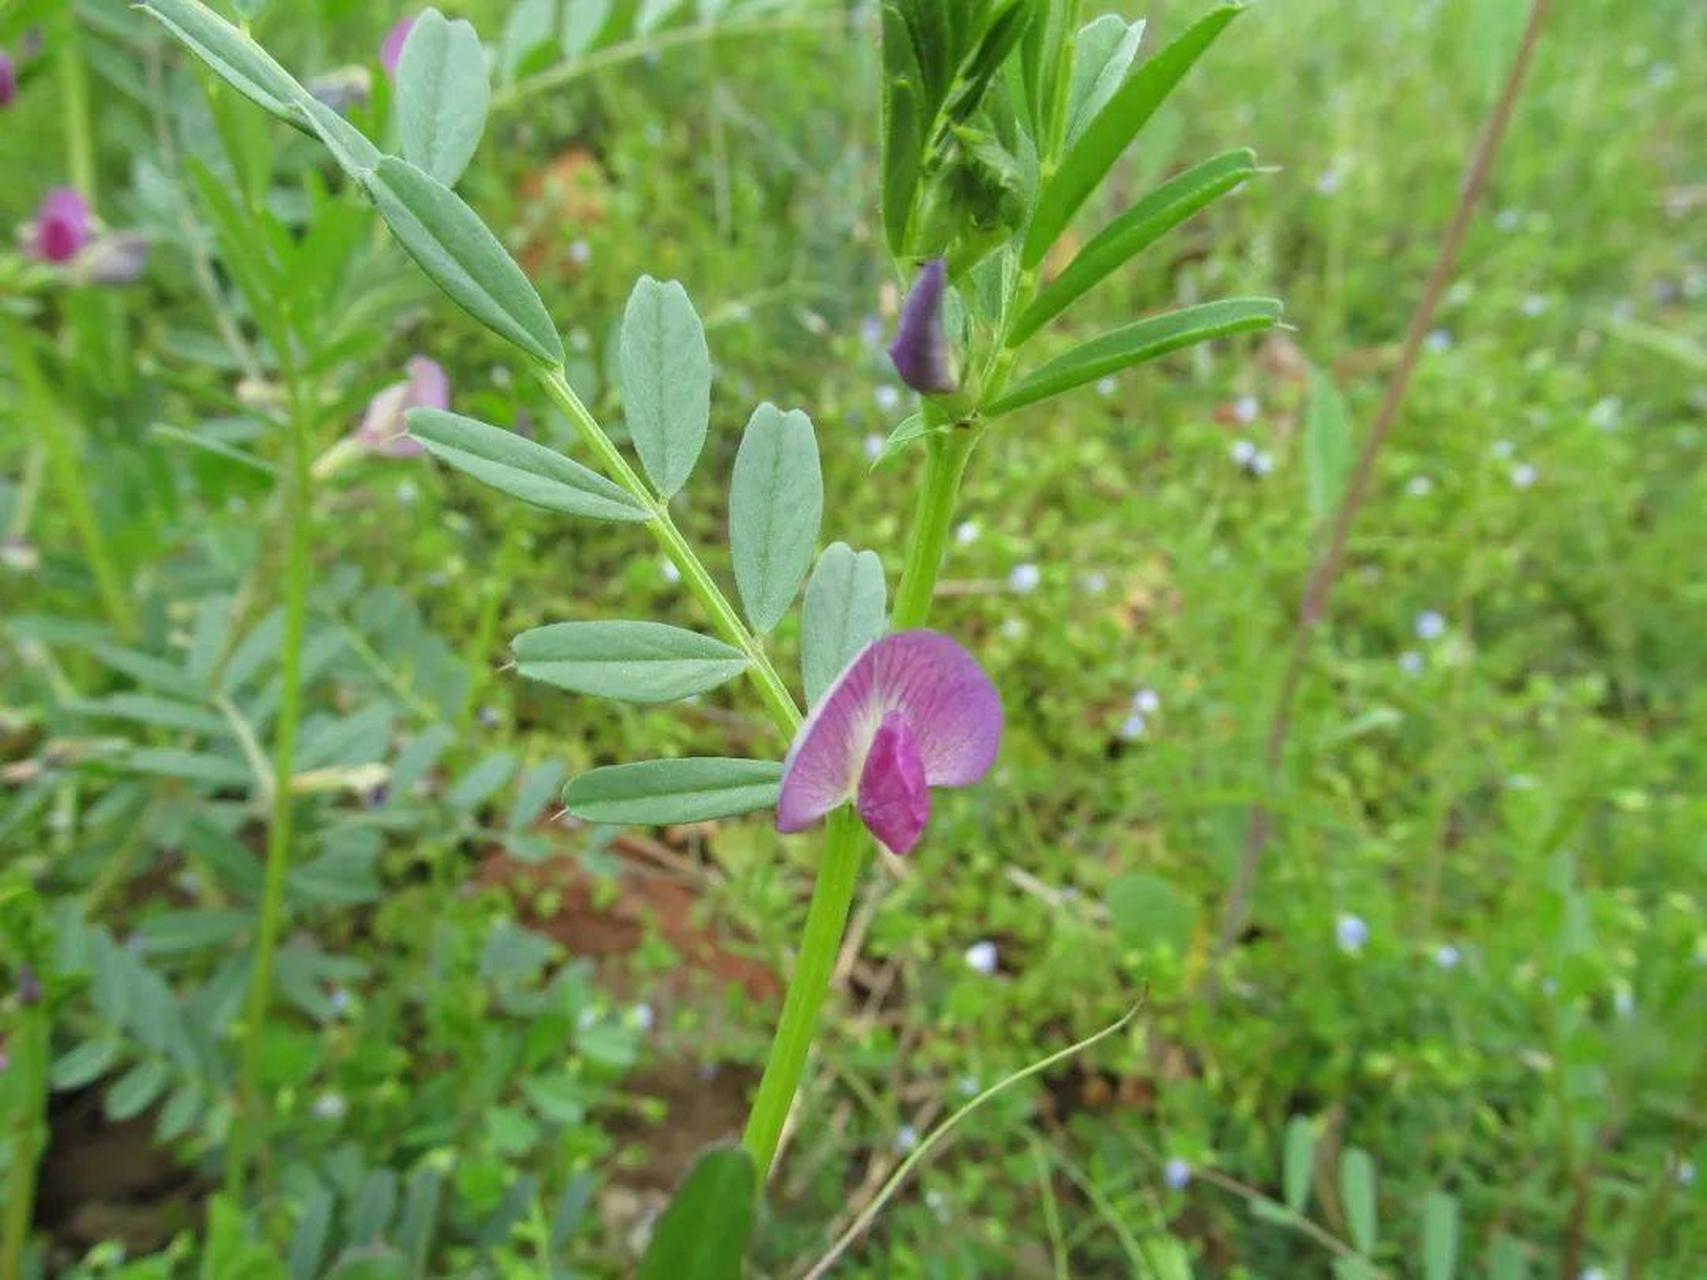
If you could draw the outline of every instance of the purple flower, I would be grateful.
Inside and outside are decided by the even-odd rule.
[[[32,1007],[40,1004],[43,996],[41,984],[31,967],[24,965],[18,969],[16,984],[16,992],[19,1003],[25,1007]]]
[[[449,402],[448,376],[438,363],[418,354],[406,361],[407,381],[391,384],[376,394],[369,402],[355,438],[371,451],[389,457],[397,458],[417,456],[423,452],[423,447],[406,435],[406,414],[411,408],[447,409]]]
[[[384,37],[380,46],[379,55],[382,66],[387,76],[394,79],[408,37],[416,20],[416,15],[410,14],[399,19],[389,30]]]
[[[926,395],[950,393],[957,389],[958,381],[942,320],[942,310],[947,281],[945,261],[939,258],[927,262],[922,269],[903,307],[895,338],[888,352],[901,380],[912,389]]]
[[[61,187],[49,191],[42,200],[33,228],[31,254],[39,260],[63,264],[78,255],[90,238],[90,211],[86,201],[75,188]]]
[[[11,56],[0,49],[0,110],[9,107],[15,99],[17,90],[16,68]]]
[[[999,695],[974,659],[948,636],[922,629],[888,636],[867,647],[839,676],[802,726],[787,757],[777,812],[777,829],[787,834],[803,830],[852,799],[866,828],[894,854],[907,854],[917,845],[930,814],[930,787],[964,787],[980,781],[995,763],[1004,721]]]

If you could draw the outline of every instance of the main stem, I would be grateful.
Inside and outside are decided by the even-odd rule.
[[[66,0],[62,7],[56,46],[71,181],[93,208],[97,205],[97,171],[91,123],[89,83],[81,46],[81,39],[74,3]]]
[[[271,811],[263,887],[241,1050],[232,1135],[226,1168],[226,1191],[240,1197],[266,1119],[258,1085],[260,1052],[271,1000],[274,961],[283,913],[284,888],[293,842],[293,788],[295,746],[301,708],[301,663],[310,572],[310,535],[311,487],[309,402],[292,370],[288,488],[285,512],[288,539],[284,605],[285,621],[280,660],[281,696],[273,746]]]
[[[928,436],[925,472],[891,620],[893,631],[916,629],[928,619],[962,480],[975,440],[973,428],[957,425]]]
[[[38,1162],[47,1140],[47,1126],[44,1116],[47,1094],[50,1043],[48,1006],[43,1001],[22,1009],[11,1045],[14,1103],[10,1121],[10,1160],[7,1174],[3,1234],[0,1238],[0,1280],[20,1280],[23,1274],[23,1258],[30,1231]]]

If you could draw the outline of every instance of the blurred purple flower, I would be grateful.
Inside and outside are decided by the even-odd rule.
[[[33,228],[31,239],[31,255],[39,260],[63,264],[78,255],[90,238],[90,210],[82,195],[72,187],[61,187],[50,190],[43,198]]]
[[[376,394],[369,403],[355,438],[371,451],[387,457],[399,458],[419,456],[424,448],[406,435],[406,413],[415,408],[447,409],[449,404],[449,387],[447,375],[438,362],[417,354],[406,362],[407,381],[391,384]]]
[[[394,79],[408,37],[416,20],[416,15],[410,14],[401,18],[388,30],[381,43],[379,53],[381,64],[387,76]]]
[[[995,762],[1004,722],[999,695],[974,659],[952,639],[935,631],[917,630],[888,636],[867,647],[841,674],[806,720],[788,753],[777,811],[777,830],[786,833],[802,831],[852,799],[865,826],[892,852],[901,856],[916,847],[930,815],[930,787],[964,787],[982,780]]]
[[[9,107],[16,98],[17,86],[16,68],[12,58],[6,51],[0,49],[0,110]]]
[[[895,338],[888,352],[902,381],[913,390],[926,395],[949,393],[957,389],[958,381],[942,320],[942,311],[947,282],[945,261],[939,258],[924,264],[903,307]]]
[[[26,964],[18,969],[16,985],[16,992],[19,1003],[25,1007],[32,1007],[41,1003],[43,995],[41,984],[32,968]]]
[[[308,81],[305,87],[313,97],[329,108],[341,114],[346,113],[353,108],[367,103],[371,94],[371,75],[368,67],[352,65],[322,74]]]

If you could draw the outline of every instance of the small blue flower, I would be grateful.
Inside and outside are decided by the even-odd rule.
[[[1143,737],[1147,730],[1147,723],[1145,717],[1137,712],[1133,712],[1126,718],[1119,732],[1120,738],[1124,741],[1135,741]]]
[[[1446,619],[1439,611],[1427,610],[1418,614],[1414,622],[1414,632],[1419,639],[1426,641],[1438,640],[1445,634],[1447,627]]]
[[[864,454],[868,461],[875,462],[882,454],[885,444],[884,438],[880,434],[872,433],[864,437],[863,448]]]
[[[919,1134],[912,1124],[903,1124],[897,1132],[894,1141],[895,1149],[902,1154],[910,1152],[917,1147],[919,1140]]]
[[[1355,956],[1363,949],[1367,942],[1369,934],[1368,926],[1361,918],[1353,914],[1343,913],[1337,917],[1335,932],[1337,944],[1344,953]]]
[[[1431,331],[1425,339],[1425,345],[1430,352],[1442,353],[1451,349],[1454,343],[1452,335],[1449,331],[1443,328],[1438,328]]]
[[[1510,477],[1512,484],[1519,489],[1528,489],[1535,483],[1538,477],[1538,471],[1534,465],[1527,463],[1520,463],[1511,470]]]
[[[1035,564],[1023,563],[1014,568],[1009,575],[1009,585],[1015,591],[1022,594],[1027,594],[1035,590],[1039,586],[1041,579],[1040,571]]]
[[[1175,1157],[1168,1160],[1164,1166],[1163,1179],[1167,1187],[1176,1191],[1184,1190],[1192,1180],[1192,1172],[1190,1164],[1182,1159]]]
[[[1413,477],[1407,482],[1406,491],[1409,496],[1416,497],[1425,497],[1432,493],[1434,485],[1432,479],[1426,475],[1418,475]]]
[[[967,520],[960,523],[956,528],[954,536],[957,545],[963,547],[971,545],[978,540],[981,532],[979,524],[972,520]]]
[[[1408,650],[1400,654],[1398,661],[1401,671],[1408,675],[1414,676],[1420,674],[1425,668],[1425,656],[1416,650]]]
[[[999,960],[996,944],[989,940],[981,940],[968,947],[964,954],[965,964],[976,973],[987,976],[996,972]]]
[[[1159,696],[1154,689],[1146,687],[1140,689],[1134,694],[1131,704],[1133,711],[1144,716],[1151,716],[1157,714],[1160,709],[1160,701]]]
[[[1443,944],[1436,949],[1434,957],[1436,965],[1443,970],[1452,970],[1458,967],[1462,960],[1462,954],[1457,946],[1450,944]]]
[[[1084,575],[1081,581],[1082,589],[1088,594],[1100,594],[1108,589],[1108,577],[1100,571],[1093,571]]]

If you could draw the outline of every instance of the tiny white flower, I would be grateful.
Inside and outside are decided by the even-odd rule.
[[[1260,407],[1257,397],[1250,395],[1243,395],[1236,400],[1233,407],[1233,415],[1236,421],[1242,425],[1247,425],[1255,421],[1258,415]]]
[[[1124,741],[1135,741],[1143,737],[1147,728],[1145,716],[1134,711],[1127,716],[1119,731],[1119,737]]]
[[[1615,1011],[1619,1017],[1628,1019],[1634,1015],[1636,1008],[1636,1003],[1633,993],[1626,986],[1620,986],[1614,990],[1613,1003]]]
[[[1443,970],[1451,970],[1457,968],[1462,960],[1462,955],[1458,947],[1452,944],[1444,944],[1436,949],[1434,957],[1436,965]]]
[[[648,1032],[652,1030],[655,1024],[655,1014],[650,1004],[642,1003],[632,1008],[631,1017],[634,1025],[643,1032]]]
[[[1436,328],[1429,333],[1425,340],[1426,347],[1430,352],[1439,353],[1450,350],[1454,344],[1454,340],[1450,331],[1444,328]]]
[[[1024,594],[1032,592],[1040,585],[1041,573],[1036,565],[1029,563],[1023,563],[1014,567],[1009,576],[1009,585],[1014,591]]]
[[[342,1014],[348,1011],[353,1001],[348,990],[342,987],[332,989],[329,999],[330,1005],[336,1013]]]
[[[490,372],[490,379],[493,385],[501,389],[508,389],[513,384],[513,373],[507,365],[498,364],[493,366]]]
[[[1160,702],[1159,695],[1152,689],[1147,687],[1137,690],[1132,699],[1132,710],[1146,716],[1156,715],[1160,709]]]
[[[865,317],[861,325],[861,338],[867,346],[875,350],[882,346],[885,330],[881,317],[875,314],[870,314]]]
[[[1432,493],[1434,486],[1432,479],[1426,475],[1418,475],[1413,477],[1407,482],[1406,491],[1409,496],[1416,497],[1425,497]]]
[[[1591,1266],[1583,1269],[1579,1272],[1579,1280],[1607,1280],[1607,1273],[1601,1268],[1597,1266]]]
[[[1118,389],[1118,380],[1112,376],[1108,376],[1099,380],[1095,385],[1096,392],[1104,398],[1111,398]]]
[[[1250,467],[1258,452],[1254,443],[1247,439],[1241,439],[1235,441],[1231,447],[1230,456],[1235,463],[1242,467]]]
[[[888,384],[881,384],[874,390],[874,399],[880,410],[887,413],[895,410],[901,402],[901,392],[895,386]]]
[[[1511,482],[1517,489],[1528,489],[1535,483],[1538,477],[1538,471],[1534,465],[1527,463],[1520,463],[1512,468],[1510,475]]]
[[[1407,650],[1400,654],[1398,661],[1401,671],[1412,676],[1420,674],[1425,669],[1425,658],[1421,652],[1414,650]]]
[[[1106,575],[1099,571],[1093,571],[1084,575],[1081,581],[1082,589],[1089,594],[1100,594],[1108,588],[1108,580]]]
[[[1558,990],[1558,984],[1556,978],[1549,976],[1543,979],[1541,983],[1541,988],[1544,994],[1550,997],[1556,995]]]
[[[404,505],[412,505],[417,501],[419,494],[418,487],[411,481],[406,479],[398,482],[394,491],[397,501]]]
[[[1190,1183],[1192,1176],[1191,1166],[1184,1160],[1176,1157],[1168,1160],[1164,1166],[1163,1177],[1165,1184],[1172,1190],[1182,1190]]]
[[[896,1133],[894,1144],[896,1150],[901,1153],[911,1152],[918,1145],[919,1137],[916,1129],[910,1124],[903,1124]]]
[[[982,530],[975,520],[967,520],[962,522],[956,527],[954,535],[956,544],[962,547],[969,546],[978,540]]]
[[[1678,1184],[1684,1187],[1692,1187],[1695,1183],[1697,1174],[1696,1167],[1692,1161],[1684,1160],[1679,1163],[1675,1171],[1675,1179]]]
[[[1618,397],[1610,396],[1601,399],[1590,409],[1588,417],[1589,424],[1602,431],[1614,430],[1619,424],[1622,406],[1621,401]]]
[[[1426,641],[1436,640],[1443,636],[1447,628],[1446,620],[1442,614],[1434,610],[1427,610],[1418,614],[1414,622],[1414,632],[1419,639]]]
[[[868,461],[875,462],[881,455],[884,449],[885,443],[884,437],[879,434],[873,433],[865,435],[863,443],[863,451]]]
[[[1275,466],[1274,457],[1267,451],[1260,451],[1252,458],[1249,469],[1252,475],[1258,478],[1263,478],[1271,474]]]
[[[674,585],[681,581],[680,571],[673,561],[664,560],[660,567],[662,576],[667,583]]]
[[[1509,460],[1515,453],[1515,446],[1512,441],[1505,439],[1500,439],[1493,442],[1490,448],[1491,455],[1500,460]]]
[[[968,947],[964,954],[965,964],[976,973],[987,976],[995,973],[998,965],[998,952],[995,942],[988,940],[981,940]]]
[[[957,1090],[963,1097],[974,1097],[981,1089],[980,1081],[974,1076],[965,1075],[957,1083]]]
[[[1495,218],[1496,227],[1503,232],[1513,232],[1521,225],[1522,215],[1520,210],[1509,207],[1500,211]]]
[[[1342,951],[1351,955],[1357,955],[1363,949],[1368,939],[1368,926],[1358,915],[1343,913],[1337,917],[1335,929],[1336,942]]]
[[[1543,295],[1533,293],[1525,296],[1520,306],[1523,315],[1530,318],[1538,317],[1546,312],[1550,304],[1548,299]]]
[[[1004,639],[1017,640],[1023,637],[1026,632],[1026,626],[1022,618],[1010,617],[1004,621],[999,629],[999,633]]]
[[[584,267],[589,264],[592,256],[592,250],[590,245],[585,239],[578,239],[569,246],[568,256],[572,264],[578,267]]]
[[[319,1119],[335,1122],[342,1119],[347,1114],[348,1104],[342,1095],[334,1092],[327,1092],[318,1096],[312,1105],[312,1114]]]
[[[1321,173],[1316,180],[1315,187],[1318,194],[1327,197],[1331,196],[1337,193],[1341,187],[1342,179],[1340,172],[1334,168],[1329,168]]]

